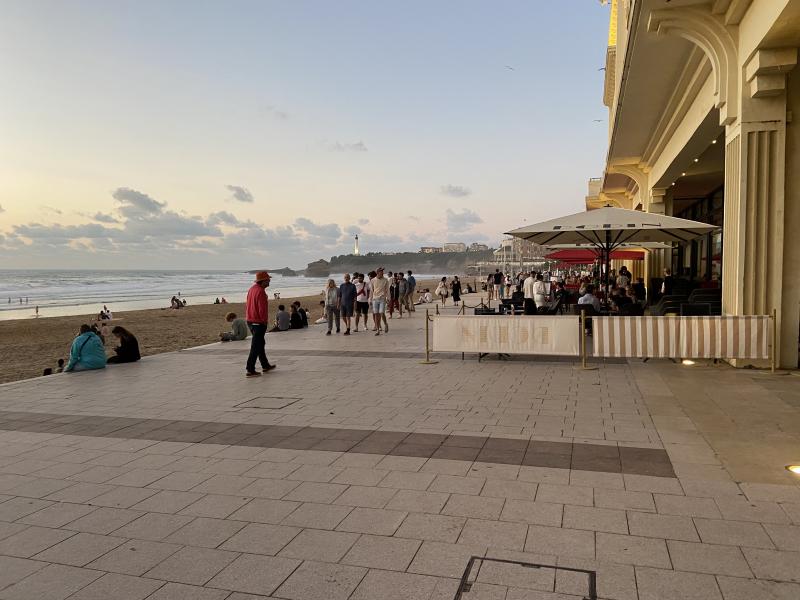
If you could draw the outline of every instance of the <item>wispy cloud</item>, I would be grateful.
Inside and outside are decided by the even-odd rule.
[[[107,213],[97,212],[91,218],[96,221],[104,223],[108,223],[110,224],[119,222],[119,220],[112,215]]]
[[[265,107],[266,112],[271,115],[278,120],[287,120],[290,118],[290,114],[276,106],[272,105],[269,105]]]
[[[1,204],[0,206],[0,213],[6,212],[5,211],[5,210]]]
[[[232,185],[227,185],[226,187],[232,194],[233,199],[245,203],[254,203],[254,197],[250,191],[246,188],[240,186]]]
[[[448,185],[441,186],[440,191],[443,195],[454,197],[465,197],[471,195],[471,190],[464,186],[448,184]]]
[[[366,218],[361,218],[357,221],[359,225],[365,226],[369,224],[370,222],[370,220]]]
[[[58,215],[62,215],[63,214],[62,210],[59,209],[48,205],[41,205],[40,208],[48,212],[51,212]]]
[[[447,228],[449,232],[464,232],[468,230],[474,225],[483,223],[482,218],[474,211],[465,208],[460,211],[453,211],[451,208],[446,210],[445,215]]]
[[[368,152],[368,148],[363,141],[354,142],[350,143],[346,142],[345,143],[337,141],[329,145],[329,150],[336,152],[350,152],[357,153]]]
[[[117,208],[123,215],[130,218],[134,218],[161,213],[166,204],[155,200],[146,194],[130,188],[122,187],[117,189],[112,193],[112,197],[121,205]]]

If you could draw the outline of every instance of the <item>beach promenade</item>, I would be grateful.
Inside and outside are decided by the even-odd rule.
[[[0,600],[348,600],[452,600],[472,555],[597,572],[598,599],[788,600],[800,598],[800,480],[783,467],[800,461],[800,379],[795,375],[774,376],[720,365],[608,360],[583,371],[578,360],[515,357],[507,362],[445,353],[435,365],[420,364],[424,342],[424,309],[410,318],[390,320],[389,335],[325,336],[322,326],[267,336],[268,355],[279,367],[261,378],[244,379],[248,342],[233,342],[147,357],[137,364],[112,366],[103,371],[50,376],[0,386]],[[484,560],[475,562],[462,600],[575,600],[588,595],[588,576],[581,572]]]

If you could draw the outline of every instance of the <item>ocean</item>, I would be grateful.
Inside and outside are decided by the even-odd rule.
[[[156,270],[0,270],[0,320],[36,317],[36,306],[40,317],[90,314],[97,313],[105,304],[112,312],[120,311],[169,307],[171,296],[180,294],[182,299],[186,299],[188,305],[213,303],[215,299],[225,297],[228,302],[243,302],[253,279],[253,274],[240,271],[211,270],[207,271]],[[328,278],[286,277],[274,275],[268,292],[271,299],[276,292],[285,297],[309,295],[321,292]]]

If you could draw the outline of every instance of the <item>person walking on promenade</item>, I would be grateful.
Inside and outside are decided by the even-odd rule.
[[[389,275],[389,300],[387,310],[388,310],[389,318],[393,318],[393,313],[396,307],[399,309],[399,278],[397,274],[393,276]]]
[[[372,305],[375,336],[380,335],[381,331],[381,322],[382,320],[387,334],[388,332],[388,325],[385,319],[385,315],[387,300],[389,293],[389,280],[384,277],[384,271],[383,267],[379,267],[374,278],[370,282],[370,301]]]
[[[452,284],[451,283],[451,288],[454,305],[458,306],[460,300],[461,290],[461,283],[458,276],[454,276]]]
[[[355,286],[351,281],[350,274],[344,274],[344,282],[339,286],[340,308],[340,313],[346,328],[344,335],[350,335],[351,331],[351,321],[355,304],[357,291]]]
[[[363,317],[365,331],[368,327],[367,320],[369,305],[369,288],[365,280],[364,274],[359,273],[355,283],[356,291],[356,301],[355,305],[356,309],[355,322],[355,327],[354,331],[358,332],[359,320]]]
[[[492,281],[494,296],[496,300],[502,299],[503,276],[499,269],[496,269],[494,274],[492,276]]]
[[[267,271],[260,271],[256,273],[254,284],[248,290],[246,301],[246,321],[252,335],[251,340],[251,346],[246,365],[246,377],[257,377],[261,375],[255,368],[256,360],[259,361],[264,373],[275,368],[276,364],[270,364],[267,358],[265,348],[265,337],[268,327],[268,298],[265,290],[269,286],[271,277]]]
[[[398,288],[399,310],[401,319],[402,317],[404,307],[408,313],[410,313],[409,302],[409,288],[408,281],[406,280],[403,272],[399,272]]]
[[[416,280],[410,269],[407,272],[408,277],[406,279],[408,285],[407,304],[407,308],[408,312],[415,312],[414,296],[416,289]]]
[[[447,284],[447,277],[442,277],[434,293],[434,295],[439,297],[443,306],[445,306],[447,298],[449,294]]]
[[[533,271],[531,271],[523,283],[524,302],[523,307],[523,311],[525,315],[536,315],[535,293],[534,289],[536,280]]]
[[[334,319],[336,324],[336,334],[340,333],[340,298],[339,291],[333,279],[328,279],[327,286],[325,292],[325,304],[324,309],[328,327],[326,335],[331,335]]]

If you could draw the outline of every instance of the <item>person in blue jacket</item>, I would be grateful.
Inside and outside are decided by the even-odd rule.
[[[104,346],[99,336],[92,331],[89,325],[83,324],[80,328],[80,332],[73,342],[71,349],[68,363],[64,370],[66,372],[106,368],[106,358]]]

